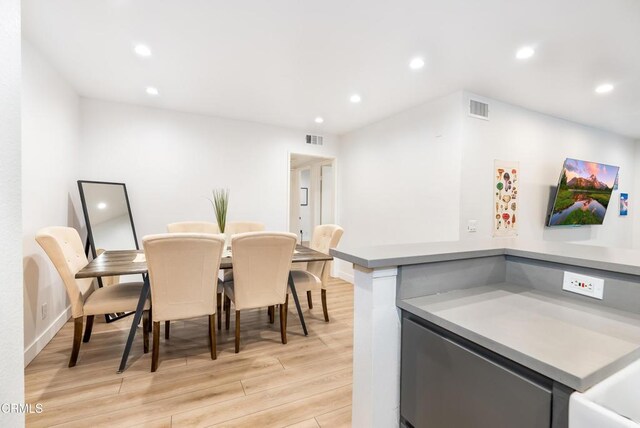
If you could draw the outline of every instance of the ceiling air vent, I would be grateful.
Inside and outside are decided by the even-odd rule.
[[[306,135],[306,142],[307,144],[318,145],[322,146],[323,144],[323,138],[322,136],[310,135]]]
[[[489,120],[489,104],[485,103],[471,99],[470,98],[469,112],[469,116],[476,118],[485,120]]]

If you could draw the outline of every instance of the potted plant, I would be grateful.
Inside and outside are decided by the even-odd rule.
[[[229,197],[229,189],[216,188],[212,191],[213,195],[213,199],[209,201],[212,203],[216,217],[216,220],[219,227],[220,232],[224,234],[225,230],[227,213]],[[225,245],[227,248],[230,243],[229,236],[225,235]]]

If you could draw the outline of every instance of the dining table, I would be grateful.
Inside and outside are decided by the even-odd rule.
[[[143,250],[109,250],[104,252],[91,261],[74,276],[78,279],[142,274],[143,284],[137,306],[118,370],[120,374],[125,370],[127,362],[135,337],[137,329],[142,317],[145,303],[150,293],[150,285],[147,265]],[[297,245],[292,258],[292,263],[316,262],[333,260],[332,256],[312,249],[302,245]],[[308,335],[307,329],[292,275],[289,272],[288,283],[296,308],[304,334]],[[220,265],[220,269],[232,269],[234,264],[231,250],[225,250]]]

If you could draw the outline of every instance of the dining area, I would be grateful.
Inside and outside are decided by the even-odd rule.
[[[353,309],[351,285],[331,276],[332,260],[329,250],[337,247],[344,231],[335,224],[316,225],[310,241],[302,243],[295,233],[268,230],[260,221],[223,221],[227,214],[217,211],[215,193],[212,203],[218,221],[184,220],[168,223],[165,230],[138,238],[125,183],[77,181],[88,233],[84,243],[78,230],[57,225],[40,229],[35,238],[62,279],[71,305],[71,319],[26,370],[27,395],[49,407],[47,412],[26,416],[30,426],[77,425],[132,426],[132,420],[164,426],[208,426],[235,420],[242,426],[251,421],[267,426],[269,419],[281,407],[291,406],[291,402],[310,400],[307,412],[317,427],[324,416],[326,426],[350,421],[350,407]],[[255,411],[247,412],[240,402],[254,403]],[[88,401],[80,403],[80,396],[88,396]]]

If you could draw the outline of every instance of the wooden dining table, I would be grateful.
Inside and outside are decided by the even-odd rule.
[[[134,341],[137,328],[141,320],[145,303],[150,293],[150,285],[147,265],[143,250],[115,250],[113,251],[106,251],[94,259],[76,274],[76,278],[104,277],[141,274],[143,278],[143,285],[128,337],[123,353],[118,372],[121,373],[125,370],[129,354]],[[293,263],[328,261],[333,260],[332,256],[322,253],[301,245],[297,245],[292,259]],[[289,273],[288,283],[305,336],[309,334],[307,329],[292,275]],[[221,260],[220,269],[232,269],[233,265],[232,253],[225,252]]]

